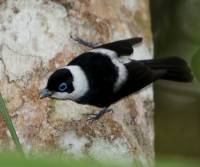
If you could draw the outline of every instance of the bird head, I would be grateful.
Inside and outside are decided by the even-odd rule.
[[[66,66],[66,67],[56,70],[49,78],[46,87],[41,91],[40,96],[40,98],[44,98],[47,97],[55,99],[66,100],[72,100],[76,101],[77,100],[85,94],[88,90],[88,84],[87,79],[84,73],[80,67],[78,66]]]

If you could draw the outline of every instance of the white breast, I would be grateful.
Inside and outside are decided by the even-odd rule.
[[[113,51],[108,49],[98,48],[96,49],[94,49],[89,52],[99,53],[105,56],[108,56],[112,62],[114,66],[115,65],[117,67],[118,71],[118,76],[116,81],[114,85],[113,91],[115,92],[118,91],[125,82],[126,81],[128,76],[128,72],[126,68],[122,62],[120,62],[119,58],[117,56],[116,52]]]

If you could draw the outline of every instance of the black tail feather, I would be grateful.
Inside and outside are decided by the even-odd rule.
[[[140,62],[145,63],[143,64],[147,65],[153,70],[158,71],[156,70],[161,70],[165,71],[162,76],[161,79],[168,80],[183,82],[190,82],[193,80],[193,76],[190,69],[185,60],[182,59],[178,57],[171,57],[167,58],[161,59],[148,60],[144,60]]]

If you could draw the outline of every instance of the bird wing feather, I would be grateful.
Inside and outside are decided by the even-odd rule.
[[[113,42],[100,45],[95,48],[98,49],[96,48],[101,48],[108,49],[114,51],[119,55],[117,56],[129,55],[133,53],[133,45],[134,45],[138,44],[142,42],[142,38],[140,37],[134,37],[136,38],[131,38],[123,40],[121,40]]]

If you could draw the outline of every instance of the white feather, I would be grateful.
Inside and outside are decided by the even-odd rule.
[[[125,66],[120,60],[117,55],[117,53],[113,51],[108,49],[99,48],[95,49],[94,49],[89,52],[99,53],[105,56],[108,56],[112,62],[114,66],[116,66],[118,69],[118,77],[114,85],[114,89],[113,87],[114,92],[118,91],[121,87],[126,81],[128,77],[128,72]]]
[[[71,73],[73,77],[73,81],[74,91],[72,93],[62,92],[56,92],[51,96],[57,98],[59,97],[59,99],[68,99],[76,101],[77,100],[81,97],[85,95],[88,91],[89,90],[89,86],[87,78],[84,72],[81,68],[82,67],[80,67],[76,65],[70,65],[72,66],[68,66],[64,67],[64,68],[68,69]]]

